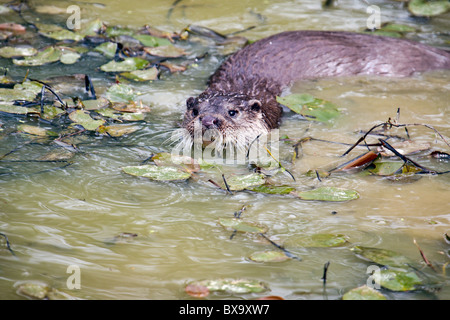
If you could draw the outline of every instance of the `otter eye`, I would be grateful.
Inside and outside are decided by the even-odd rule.
[[[199,114],[198,109],[193,109],[192,111],[192,115],[195,117]]]
[[[239,112],[236,110],[229,110],[228,113],[231,117],[233,117]]]

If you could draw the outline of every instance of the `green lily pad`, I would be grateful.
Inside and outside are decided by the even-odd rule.
[[[152,47],[167,46],[171,45],[171,43],[168,39],[164,38],[160,38],[149,35],[143,34],[137,34],[132,37],[138,40],[146,47]]]
[[[0,100],[7,101],[23,100],[30,101],[34,100],[36,96],[42,89],[42,84],[34,81],[26,81],[21,84],[16,84],[13,89],[4,88],[0,88]]]
[[[283,97],[276,97],[277,102],[287,107],[293,111],[303,116],[307,119],[316,121],[325,122],[338,117],[340,113],[336,106],[330,102],[320,99],[316,98],[309,94],[294,94]]]
[[[85,36],[95,36],[102,30],[104,26],[102,21],[99,19],[95,19],[95,20],[85,23],[82,24],[82,28],[78,31],[77,30],[77,34],[81,35],[84,39]]]
[[[110,38],[122,35],[133,36],[136,32],[136,30],[124,27],[114,26],[107,26],[105,30],[105,34]]]
[[[264,175],[255,173],[250,174],[241,176],[239,175],[234,175],[226,179],[228,186],[231,190],[243,190],[247,188],[252,187],[259,185],[261,185],[265,183]]]
[[[229,228],[240,232],[255,233],[263,233],[267,232],[267,227],[254,223],[245,221],[241,219],[233,218],[220,218],[219,220],[219,224],[226,228]]]
[[[314,234],[312,235],[303,235],[295,236],[291,237],[285,241],[284,246],[287,247],[335,247],[340,246],[346,244],[348,240],[347,236],[340,234]]]
[[[359,194],[356,190],[347,189],[332,187],[321,187],[312,190],[294,193],[301,199],[304,200],[332,201],[345,201],[354,200],[359,198]]]
[[[111,61],[101,66],[100,67],[101,70],[107,72],[122,72],[139,70],[144,68],[150,63],[146,60],[141,58],[134,57],[132,58],[126,58],[122,61]]]
[[[85,110],[96,110],[104,108],[110,105],[110,101],[108,99],[101,97],[100,98],[92,100],[83,100],[82,103],[84,107]]]
[[[403,166],[405,162],[395,161],[376,161],[372,164],[376,167],[374,168],[370,168],[369,171],[373,174],[375,174],[381,176],[389,176],[399,172]]]
[[[52,46],[47,48],[33,56],[22,58],[24,59],[13,59],[13,63],[20,66],[38,66],[58,61],[59,60],[61,55],[61,51],[60,50]]]
[[[447,0],[427,1],[429,0],[411,0],[408,4],[408,8],[411,13],[416,16],[428,16],[426,17],[436,16],[444,13],[450,10],[450,2]]]
[[[249,259],[256,262],[280,262],[285,261],[291,259],[290,257],[286,256],[287,255],[280,251],[264,251],[260,252],[256,252],[250,255]]]
[[[211,292],[218,291],[222,291],[240,294],[251,293],[258,293],[263,292],[268,290],[268,287],[262,282],[258,280],[244,279],[216,279],[214,280],[208,280],[196,281],[189,284],[191,285],[202,286],[207,288]]]
[[[52,105],[44,105],[44,114],[40,113],[40,117],[47,120],[51,120],[65,113],[61,108],[56,107]],[[40,112],[40,107],[39,110]]]
[[[164,181],[185,180],[190,178],[191,173],[185,171],[179,168],[169,166],[165,167],[153,165],[142,165],[140,166],[133,166],[123,167],[122,169],[125,173],[136,176],[148,178],[159,181]]]
[[[39,31],[39,33],[46,37],[61,41],[64,40],[69,40],[78,41],[83,40],[84,36],[66,29],[59,26],[50,24],[37,23],[34,25],[36,25]]]
[[[402,33],[407,32],[416,32],[416,28],[412,27],[412,26],[400,24],[392,23],[385,23],[381,28],[381,30],[385,31],[400,32]]]
[[[38,113],[39,111],[35,108],[29,108],[21,106],[19,106],[11,104],[4,103],[0,103],[0,112],[3,112],[12,114],[16,114],[25,115],[31,113]],[[2,95],[2,89],[0,89],[0,98]]]
[[[186,55],[186,52],[181,48],[171,45],[165,45],[167,46],[149,47],[144,48],[144,51],[149,54],[153,56],[172,58],[182,57],[180,56]]]
[[[64,49],[61,49],[61,53],[60,62],[64,64],[73,64],[77,62],[80,59],[81,55],[74,50],[66,48],[62,48]]]
[[[401,255],[398,253],[391,250],[360,246],[356,246],[350,249],[359,256],[363,257],[378,264],[395,268],[408,268],[412,263],[412,261],[406,257]]]
[[[278,186],[267,184],[266,184],[254,187],[248,187],[247,190],[248,190],[261,193],[274,194],[289,194],[294,191],[295,191],[295,188],[290,186],[284,185]]]
[[[375,282],[380,284],[384,288],[394,291],[411,291],[416,290],[418,286],[422,284],[422,281],[415,272],[410,271],[406,271],[386,269],[379,270],[381,271],[373,273],[373,278]]]
[[[356,288],[352,289],[344,294],[342,298],[344,300],[387,300],[387,298],[381,293],[375,289],[371,288],[366,285]]]
[[[106,56],[107,57],[112,58],[115,56],[117,49],[118,46],[117,43],[111,42],[104,42],[96,47],[94,50],[99,52]]]
[[[121,73],[120,75],[126,78],[136,81],[148,81],[157,79],[159,73],[157,67],[153,67],[148,69],[142,70],[136,70],[134,71]]]
[[[136,99],[136,95],[132,87],[128,85],[119,83],[121,84],[115,84],[109,88],[108,89],[106,95],[109,100],[113,102],[122,102],[127,103]]]
[[[34,48],[29,46],[19,46],[13,47],[9,46],[5,46],[0,48],[0,56],[4,58],[21,57],[31,56],[36,55],[38,51]]]
[[[86,130],[93,131],[94,131],[99,127],[105,123],[105,120],[99,119],[101,120],[95,120],[91,117],[89,112],[84,110],[77,110],[70,113],[69,116],[70,119],[77,124],[83,126]]]

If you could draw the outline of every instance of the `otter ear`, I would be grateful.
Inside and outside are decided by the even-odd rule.
[[[251,100],[250,100],[248,104],[249,104],[251,110],[254,111],[260,111],[262,104],[259,100],[253,99]]]
[[[196,100],[194,97],[189,97],[186,102],[187,109],[192,109],[195,105],[197,101]]]

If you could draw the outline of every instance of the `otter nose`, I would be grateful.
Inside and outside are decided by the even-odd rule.
[[[206,128],[211,129],[209,128],[214,128],[218,127],[219,123],[219,120],[215,117],[211,115],[207,115],[202,118],[202,125]]]

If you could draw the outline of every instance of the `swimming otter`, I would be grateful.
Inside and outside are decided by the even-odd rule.
[[[225,146],[229,144],[243,147],[249,144],[259,135],[264,134],[279,126],[282,110],[275,97],[281,94],[282,90],[297,80],[327,77],[358,75],[409,76],[417,72],[440,69],[450,69],[450,53],[442,50],[407,40],[346,32],[308,31],[291,31],[277,34],[255,42],[232,54],[216,71],[210,78],[207,89],[196,98],[190,97],[187,101],[187,107],[182,125],[187,131],[184,137],[184,143],[192,141],[196,127],[201,129],[203,134],[206,130],[213,129],[219,132],[219,144]]]

